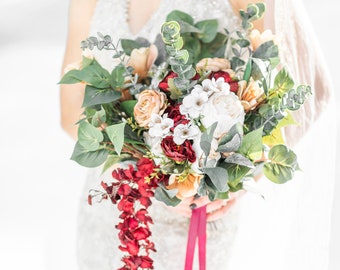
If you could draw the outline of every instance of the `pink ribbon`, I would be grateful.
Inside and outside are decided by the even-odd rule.
[[[199,270],[206,270],[206,206],[198,208],[192,210],[192,214],[190,222],[189,232],[188,237],[186,253],[185,270],[193,270],[193,262],[196,243],[196,239],[198,238],[199,264]]]

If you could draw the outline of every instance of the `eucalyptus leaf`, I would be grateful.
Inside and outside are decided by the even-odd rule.
[[[72,154],[71,159],[75,161],[82,166],[91,168],[93,167],[97,167],[105,162],[109,152],[107,150],[103,149],[96,151],[90,151],[86,149],[78,142],[77,142],[75,146]]]
[[[113,144],[114,147],[117,154],[120,155],[124,144],[124,131],[126,123],[120,123],[118,124],[112,125],[105,128],[105,132],[106,132],[110,140]]]
[[[96,151],[100,147],[100,143],[102,142],[104,138],[102,132],[92,125],[85,121],[84,121],[79,124],[78,133],[78,141],[86,150],[91,151]]]
[[[201,148],[203,151],[205,155],[205,156],[209,156],[211,148],[211,144],[213,137],[214,132],[217,126],[217,122],[211,125],[211,126],[207,128],[205,132],[202,133],[200,143]]]

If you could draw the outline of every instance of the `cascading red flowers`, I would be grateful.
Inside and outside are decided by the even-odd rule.
[[[154,223],[148,212],[148,207],[152,204],[151,199],[154,195],[154,189],[158,186],[159,182],[164,180],[164,176],[159,176],[156,171],[156,167],[153,161],[147,158],[142,158],[137,163],[135,167],[131,165],[126,169],[117,169],[112,172],[114,182],[110,183],[102,183],[102,187],[105,189],[106,193],[102,194],[103,199],[110,199],[113,204],[117,204],[118,209],[121,213],[119,217],[123,221],[115,226],[119,231],[118,236],[121,243],[119,249],[129,254],[121,259],[124,264],[119,270],[153,269],[153,260],[149,257],[150,251],[156,251],[153,243],[149,238],[152,234],[148,225]]]

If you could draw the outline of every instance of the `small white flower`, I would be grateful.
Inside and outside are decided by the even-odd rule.
[[[183,99],[183,102],[181,106],[180,105],[180,110],[181,114],[185,115],[189,115],[190,117],[195,118],[199,117],[200,113],[202,110],[205,104],[208,100],[208,96],[207,93],[199,91],[196,87],[190,94]]]
[[[173,139],[176,144],[179,145],[184,144],[182,143],[186,140],[192,140],[196,138],[200,133],[200,132],[199,128],[195,125],[191,125],[187,124],[186,125],[182,124],[180,124],[176,126],[174,130],[174,135]]]
[[[213,94],[214,93],[222,93],[228,94],[230,91],[230,85],[224,81],[224,80],[222,77],[215,80],[215,78],[210,79],[206,79],[202,81],[202,85],[203,91],[207,93],[208,95],[209,96]]]
[[[153,137],[164,137],[169,133],[171,128],[173,127],[174,123],[173,119],[168,118],[166,113],[165,115],[164,113],[163,117],[157,114],[153,114],[151,117],[151,119],[149,125],[150,129],[149,130],[149,135]]]

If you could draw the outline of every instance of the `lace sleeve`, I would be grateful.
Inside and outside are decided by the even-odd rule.
[[[274,18],[269,18],[269,22],[274,28],[280,42],[281,56],[282,61],[293,77],[296,83],[303,84],[305,83],[310,85],[313,93],[312,97],[308,99],[303,108],[297,112],[293,113],[294,117],[299,124],[299,126],[290,127],[285,131],[288,144],[296,144],[299,140],[310,128],[312,124],[316,122],[327,106],[333,94],[332,89],[332,83],[317,39],[310,21],[304,8],[300,0],[280,0],[276,1],[268,0],[269,8],[275,9],[273,13]]]

